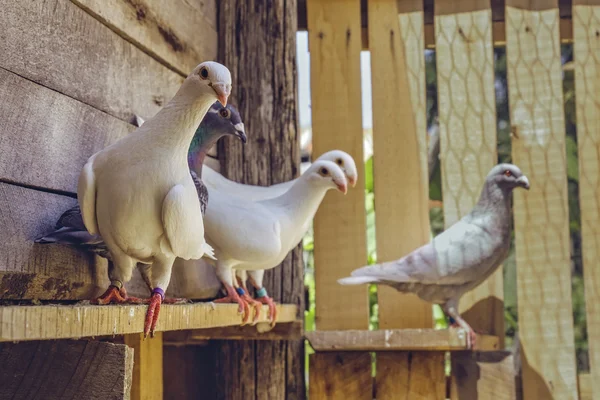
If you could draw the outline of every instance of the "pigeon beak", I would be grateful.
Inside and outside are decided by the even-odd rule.
[[[244,144],[247,143],[247,137],[245,131],[244,124],[240,122],[234,126],[236,133],[235,132],[236,135]]]
[[[355,177],[347,177],[348,183],[349,183],[351,187],[355,187],[357,180]]]
[[[347,185],[344,183],[340,183],[336,182],[337,189],[345,195],[346,195],[347,191]]]
[[[218,101],[225,107],[227,105],[227,101],[231,91],[231,86],[225,83],[211,83],[210,85],[216,93]]]
[[[527,190],[531,189],[530,188],[530,184],[528,178],[524,175],[517,179],[517,184]]]

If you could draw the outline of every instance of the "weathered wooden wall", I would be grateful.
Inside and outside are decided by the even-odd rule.
[[[95,269],[95,259],[62,246],[33,244],[33,239],[52,230],[59,215],[74,204],[77,179],[81,168],[89,156],[133,130],[132,117],[138,115],[146,119],[154,115],[173,95],[189,71],[200,62],[216,58],[216,2],[199,0],[164,2],[153,0],[112,0],[108,3],[92,0],[0,1],[2,33],[0,37],[0,194],[0,255],[0,299],[87,299],[104,289],[107,283],[105,262],[100,262]],[[205,298],[216,295],[218,285],[211,267],[202,264],[195,268],[176,267],[169,293]],[[145,296],[147,290],[136,272],[136,278],[128,285],[130,293]],[[195,282],[196,290],[191,290],[188,282]]]

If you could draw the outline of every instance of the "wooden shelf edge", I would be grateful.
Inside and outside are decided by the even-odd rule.
[[[0,342],[81,338],[85,337],[108,336],[142,333],[147,305],[110,305],[106,306],[88,305],[44,305],[42,306],[0,306]],[[227,327],[241,325],[241,315],[237,313],[238,306],[234,304],[216,304],[208,302],[204,303],[169,305],[162,305],[156,331],[170,331]],[[296,321],[298,310],[296,305],[278,305],[278,322],[285,323]],[[268,308],[264,305],[258,323],[262,326],[268,322]]]
[[[306,332],[305,337],[316,352],[335,351],[461,351],[468,350],[465,330],[452,328],[443,330],[427,329],[395,329],[370,331],[364,330],[322,331]],[[481,351],[499,351],[499,338],[495,336],[483,335],[478,335],[476,347],[472,350]]]

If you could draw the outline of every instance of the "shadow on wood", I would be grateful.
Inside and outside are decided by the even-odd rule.
[[[458,400],[516,400],[516,394],[513,357],[510,351],[496,351],[494,352],[458,352],[452,354],[452,379],[451,398]],[[547,399],[553,398],[542,396],[536,398]]]
[[[0,344],[0,399],[41,399],[48,400],[69,398],[74,399],[98,400],[113,399],[128,399],[132,381],[133,357],[133,350],[124,345],[102,342],[81,340],[79,341],[53,341],[12,344]]]

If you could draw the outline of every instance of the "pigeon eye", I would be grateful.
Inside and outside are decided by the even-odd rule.
[[[326,176],[328,175],[328,171],[327,169],[323,167],[320,171],[321,175]]]
[[[221,109],[219,113],[220,113],[221,117],[228,119],[229,119],[231,115],[229,110],[224,108],[222,109]]]
[[[336,163],[340,166],[344,163],[343,162],[341,158],[337,158],[339,159],[336,159]]]
[[[202,79],[208,79],[209,73],[207,68],[206,67],[202,67],[200,70],[199,74]]]
[[[504,173],[505,176],[510,177],[513,175],[511,171],[509,170],[505,170]]]

